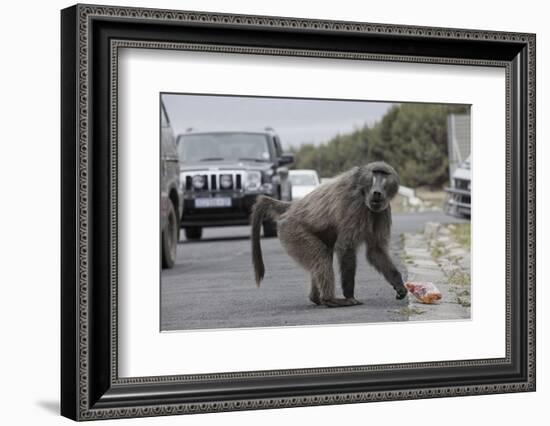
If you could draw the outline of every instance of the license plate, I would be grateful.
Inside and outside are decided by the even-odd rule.
[[[196,198],[195,201],[195,208],[218,208],[231,207],[231,198]]]

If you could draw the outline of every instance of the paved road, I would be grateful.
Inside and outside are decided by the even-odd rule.
[[[374,269],[365,262],[364,247],[358,255],[358,267],[356,279],[356,297],[365,304],[347,308],[330,309],[311,304],[308,298],[310,277],[290,259],[283,250],[277,238],[262,239],[266,275],[260,289],[256,288],[252,273],[249,233],[249,227],[205,228],[202,240],[198,242],[180,241],[178,248],[178,261],[173,269],[163,271],[161,277],[161,331],[172,330],[280,326],[300,325],[406,321],[407,300],[397,301],[393,290]],[[399,262],[398,253],[401,248],[400,234],[406,232],[417,232],[422,230],[426,222],[432,221],[444,223],[461,221],[438,212],[394,214],[392,236],[392,254],[402,272],[406,273],[404,266]]]

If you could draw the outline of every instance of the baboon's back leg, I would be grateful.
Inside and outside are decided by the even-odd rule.
[[[333,255],[332,248],[330,248],[318,238],[298,223],[287,220],[279,225],[279,238],[287,253],[292,257],[305,269],[311,273],[312,287],[310,298],[315,304],[318,299],[319,303],[330,307],[347,306],[352,305],[345,299],[339,299],[335,298],[335,282],[333,266]]]
[[[328,307],[339,307],[350,306],[358,304],[356,300],[339,298],[335,298],[335,280],[333,266],[333,260],[332,251],[329,254],[314,264],[310,270],[312,277],[312,282],[318,290],[320,298],[320,303]]]

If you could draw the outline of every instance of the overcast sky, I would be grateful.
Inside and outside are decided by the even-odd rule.
[[[183,133],[190,127],[197,131],[224,130],[262,130],[266,127],[272,127],[280,137],[284,147],[298,146],[304,143],[313,143],[317,145],[326,141],[338,134],[348,133],[366,124],[371,125],[380,120],[392,104],[380,102],[319,100],[275,98],[262,98],[227,96],[164,94],[162,97],[175,134]]]

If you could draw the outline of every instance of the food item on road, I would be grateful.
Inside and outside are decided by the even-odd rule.
[[[411,294],[412,294],[421,302],[427,304],[431,304],[438,301],[442,298],[442,294],[436,287],[433,283],[429,282],[406,282],[405,286]]]

